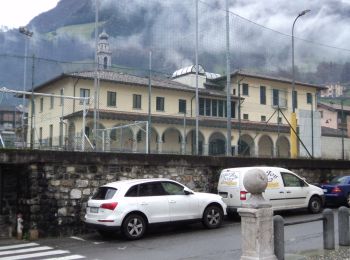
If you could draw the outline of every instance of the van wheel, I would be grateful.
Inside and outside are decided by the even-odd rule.
[[[146,230],[146,223],[144,219],[141,215],[135,214],[131,214],[123,221],[122,228],[122,232],[125,237],[129,240],[136,240],[141,238],[144,234]]]
[[[223,219],[223,212],[221,208],[221,207],[214,205],[210,205],[204,211],[202,220],[203,224],[206,228],[211,229],[217,228],[221,226]]]
[[[316,196],[315,196],[311,197],[311,198],[309,202],[308,209],[310,213],[315,214],[321,212],[322,208],[322,203],[320,198]]]

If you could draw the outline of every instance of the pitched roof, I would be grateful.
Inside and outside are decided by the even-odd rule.
[[[259,79],[275,81],[283,83],[288,83],[292,84],[292,79],[281,77],[264,75],[252,72],[245,71],[241,70],[237,70],[232,73],[231,72],[231,77],[239,76],[243,76],[255,78]],[[325,89],[327,89],[327,87],[319,85],[311,84],[298,81],[295,81],[296,86],[297,85],[301,85],[303,86],[316,88],[320,90]],[[214,82],[223,80],[227,79],[225,75],[218,78],[211,80]]]
[[[138,76],[112,71],[102,70],[104,71],[98,71],[98,75],[100,80],[123,84],[129,84],[143,86],[148,86],[149,82],[149,78],[147,77]],[[153,76],[151,80],[152,87],[159,88],[164,88],[174,90],[191,92],[195,92],[195,88],[188,85],[177,82],[166,78]],[[93,80],[95,75],[95,71],[84,71],[80,72],[76,72],[63,74],[44,83],[36,87],[34,90],[38,91],[48,85],[56,81],[69,77],[91,80]],[[209,95],[221,97],[226,97],[226,92],[221,90],[211,89],[205,89],[199,88],[199,95]]]

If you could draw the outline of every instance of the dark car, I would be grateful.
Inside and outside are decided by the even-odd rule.
[[[326,204],[331,204],[342,205],[344,204],[350,207],[350,176],[337,176],[339,177],[334,177],[330,182],[326,184],[322,184],[321,187],[323,189],[325,196],[326,200]]]

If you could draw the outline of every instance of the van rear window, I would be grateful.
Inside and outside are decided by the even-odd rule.
[[[112,198],[117,191],[117,189],[109,187],[99,187],[97,191],[92,197],[92,199],[101,200],[107,200]]]

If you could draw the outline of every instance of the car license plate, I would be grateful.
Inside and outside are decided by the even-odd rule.
[[[99,209],[98,207],[90,207],[90,213],[98,213]]]
[[[327,189],[323,189],[324,193],[327,193],[328,192]]]

